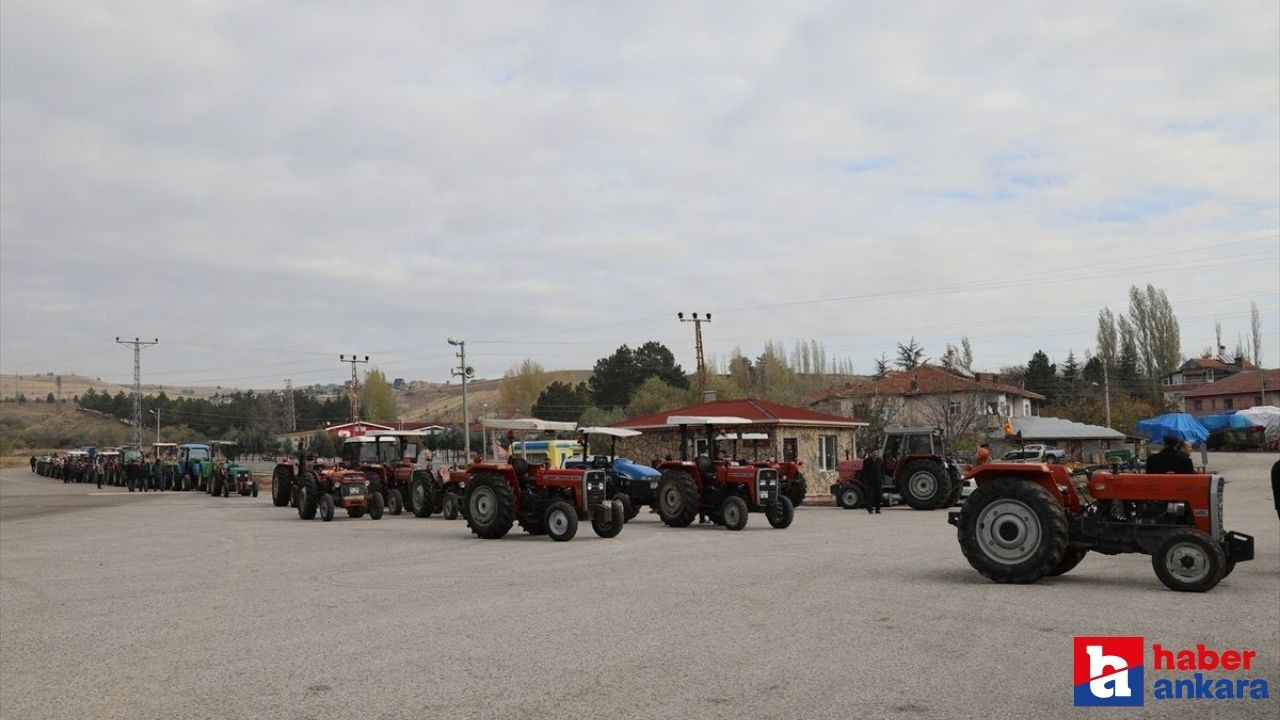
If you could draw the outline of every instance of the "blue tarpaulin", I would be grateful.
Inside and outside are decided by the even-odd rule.
[[[1209,432],[1194,417],[1186,413],[1169,413],[1138,421],[1135,427],[1136,434],[1147,436],[1154,442],[1162,442],[1166,436],[1171,435],[1181,440],[1185,440],[1194,443],[1202,443],[1207,440]]]
[[[1234,413],[1224,413],[1198,417],[1198,421],[1210,432],[1232,428],[1246,428],[1251,427],[1254,423],[1244,416]]]

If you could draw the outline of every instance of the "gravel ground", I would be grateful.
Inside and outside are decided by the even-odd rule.
[[[1211,463],[1228,475],[1227,526],[1257,536],[1257,556],[1208,594],[1180,594],[1164,589],[1144,556],[1090,556],[1069,575],[1028,586],[1000,586],[981,578],[963,559],[944,513],[892,508],[879,517],[828,507],[801,507],[791,530],[775,531],[757,514],[740,534],[709,527],[672,531],[644,513],[615,540],[596,539],[587,526],[567,545],[515,534],[502,541],[473,540],[462,521],[402,517],[306,522],[260,498],[210,498],[202,494],[140,494],[63,484],[13,468],[0,475],[0,718],[553,718],[1051,718],[1092,716],[1072,707],[1072,638],[1076,635],[1142,635],[1167,647],[1252,648],[1260,652],[1255,674],[1271,682],[1272,701],[1245,703],[1154,702],[1123,717],[1276,717],[1280,673],[1280,533],[1267,477],[1273,455],[1214,455]]]

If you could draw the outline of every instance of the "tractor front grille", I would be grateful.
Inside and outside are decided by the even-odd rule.
[[[769,468],[760,468],[757,472],[757,476],[756,480],[757,486],[757,497],[761,503],[765,503],[770,502],[775,499],[779,490],[779,478],[778,473],[775,469]]]
[[[1225,491],[1225,478],[1216,474],[1211,477],[1210,504],[1210,531],[1213,539],[1221,541],[1225,534],[1223,516],[1223,510]]]
[[[606,489],[607,476],[605,472],[600,470],[593,470],[585,472],[583,477],[585,505],[589,508],[604,504],[607,500]]]

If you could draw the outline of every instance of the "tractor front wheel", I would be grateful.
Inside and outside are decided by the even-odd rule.
[[[453,520],[457,518],[459,513],[458,504],[458,499],[457,494],[451,492],[445,492],[442,503],[442,514],[445,520]]]
[[[299,517],[305,520],[310,520],[314,518],[317,510],[318,496],[317,481],[314,473],[309,472],[304,475],[298,490],[298,495],[296,503]]]
[[[638,513],[629,495],[622,492],[618,492],[613,496],[613,500],[622,504],[624,511],[624,521],[629,521],[635,517]]]
[[[436,497],[436,491],[433,481],[424,473],[415,473],[410,490],[410,508],[415,517],[422,518],[429,517],[435,509]]]
[[[510,531],[515,518],[515,499],[514,494],[505,477],[496,473],[482,472],[474,476],[467,486],[463,501],[468,528],[479,537],[487,539],[495,539],[503,537]]]
[[[794,506],[790,498],[786,496],[781,496],[766,509],[766,517],[770,525],[776,529],[785,529],[791,525],[794,519]]]
[[[292,473],[284,467],[278,467],[273,471],[272,482],[272,501],[274,506],[279,507],[283,507],[289,505],[292,483]]]
[[[845,484],[839,491],[837,495],[837,502],[839,506],[845,509],[853,509],[859,507],[863,501],[863,489],[857,482]]]
[[[721,524],[727,529],[733,531],[741,530],[746,527],[748,516],[748,508],[746,503],[740,496],[730,495],[723,500],[717,514]]]
[[[1161,581],[1172,590],[1186,592],[1204,592],[1213,588],[1225,576],[1227,561],[1221,546],[1204,533],[1193,528],[1173,530],[1165,538],[1152,558],[1153,569]]]
[[[382,494],[379,490],[374,490],[370,497],[368,512],[371,520],[380,520],[383,516],[385,508],[385,502]]]
[[[593,530],[597,536],[604,538],[612,538],[618,536],[627,520],[625,505],[617,495],[610,503],[610,519],[605,522],[598,521],[593,513],[591,522]],[[626,497],[624,494],[619,497]]]
[[[576,534],[578,527],[578,517],[575,509],[565,501],[555,501],[549,506],[544,517],[544,524],[548,535],[553,541],[564,542],[571,540]]]
[[[332,495],[328,493],[320,494],[318,501],[318,511],[323,522],[329,522],[333,519],[335,511],[335,504]]]
[[[1030,583],[1052,573],[1063,560],[1069,537],[1067,519],[1064,509],[1046,489],[1037,483],[1009,478],[1002,478],[983,484],[968,498],[961,513],[957,534],[962,551],[969,563],[984,576],[999,583]]]
[[[403,497],[400,490],[394,488],[388,493],[387,506],[387,510],[391,515],[396,516],[401,515],[403,508]]]
[[[665,524],[671,527],[688,527],[697,516],[699,502],[698,489],[692,478],[687,472],[677,470],[665,473],[658,489],[655,503],[658,515]]]
[[[898,490],[906,504],[917,510],[932,510],[946,506],[951,496],[952,490],[951,480],[944,466],[931,460],[920,459],[909,462],[902,470]]]

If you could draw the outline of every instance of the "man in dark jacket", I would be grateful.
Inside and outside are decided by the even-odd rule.
[[[1164,474],[1168,473],[1191,474],[1195,473],[1193,461],[1181,448],[1182,442],[1176,437],[1168,434],[1164,439],[1164,448],[1159,452],[1149,457],[1147,462],[1146,469],[1146,474]]]
[[[881,458],[879,449],[872,449],[864,460],[861,472],[861,480],[866,491],[866,498],[863,504],[869,514],[880,514],[882,491],[884,480],[884,464]]]

